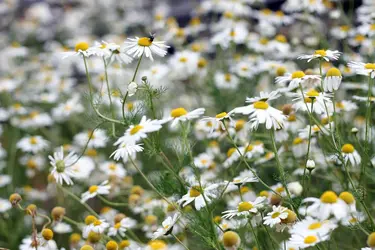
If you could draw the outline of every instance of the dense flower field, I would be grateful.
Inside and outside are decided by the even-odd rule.
[[[375,2],[371,0],[287,0],[276,10],[268,9],[265,0],[218,0],[190,1],[194,8],[191,13],[184,13],[191,21],[174,18],[171,6],[162,1],[144,0],[131,1],[105,0],[47,1],[20,7],[20,1],[10,0],[0,2],[1,21],[0,111],[0,249],[144,250],[297,250],[301,249],[336,250],[354,249],[375,250],[375,181],[374,120],[375,86]]]

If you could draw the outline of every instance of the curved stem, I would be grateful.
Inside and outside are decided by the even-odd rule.
[[[107,65],[105,58],[103,56],[103,61],[105,69],[105,75],[107,90],[109,100],[110,104],[110,108],[112,116],[112,119],[115,119],[114,107],[113,106],[111,94],[110,89],[109,82],[108,78]],[[116,137],[116,132],[115,123],[112,123],[112,129],[113,137]]]
[[[127,207],[128,205],[128,203],[122,203],[112,202],[103,197],[104,196],[98,195],[99,199],[104,203],[110,206],[117,207]]]

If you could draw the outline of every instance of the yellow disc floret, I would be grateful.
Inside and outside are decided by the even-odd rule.
[[[268,103],[267,103],[263,101],[258,101],[253,104],[253,105],[255,109],[261,109],[265,110],[269,107]]]
[[[347,191],[343,192],[339,195],[339,198],[343,200],[348,204],[353,204],[355,201],[355,199],[353,195],[349,192],[345,192]]]
[[[349,154],[354,152],[355,149],[353,145],[351,144],[344,144],[341,149],[342,152],[345,153]]]
[[[330,204],[338,202],[337,201],[338,197],[336,193],[332,191],[327,191],[323,193],[320,198],[321,202],[326,203],[330,203]]]
[[[152,45],[152,40],[148,37],[142,37],[138,39],[138,45],[141,46],[148,47]]]
[[[327,77],[330,77],[335,76],[340,77],[342,76],[340,70],[336,68],[332,68],[328,70],[326,74]]]
[[[305,76],[305,73],[302,71],[297,71],[291,74],[293,75],[291,77],[293,78],[291,79],[302,78]]]
[[[238,212],[248,211],[253,208],[253,205],[251,203],[247,202],[241,202],[240,204],[239,202],[238,208]]]
[[[187,114],[188,113],[185,108],[180,107],[180,108],[173,109],[170,114],[172,116],[170,117],[176,118]]]
[[[84,42],[80,42],[75,45],[75,50],[76,52],[81,51],[86,51],[89,47],[88,43]]]
[[[310,235],[311,236],[306,236],[304,239],[304,243],[307,244],[311,244],[315,243],[318,239],[316,236]]]

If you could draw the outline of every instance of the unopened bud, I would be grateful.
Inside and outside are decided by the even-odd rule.
[[[311,170],[315,169],[315,164],[314,160],[309,160],[311,159],[307,160],[306,167],[309,171],[313,171]]]

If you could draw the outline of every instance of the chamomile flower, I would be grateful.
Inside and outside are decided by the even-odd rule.
[[[232,183],[236,185],[243,185],[247,183],[256,182],[260,181],[259,180],[258,177],[256,177],[252,171],[247,169],[248,170],[243,170],[239,175],[233,178]]]
[[[337,223],[332,220],[323,220],[315,219],[309,216],[306,217],[306,218],[300,221],[296,222],[294,226],[290,229],[290,233],[293,234],[297,234],[303,232],[307,232],[305,233],[312,234],[323,235],[329,233],[338,227]]]
[[[240,82],[238,77],[233,74],[220,72],[216,72],[214,78],[216,87],[220,89],[237,89],[239,82]]]
[[[347,215],[346,203],[342,199],[338,197],[336,193],[332,191],[326,191],[321,195],[320,199],[312,197],[306,198],[303,201],[303,203],[312,202],[312,204],[308,206],[306,211],[308,215],[312,215],[322,220],[327,220],[332,214],[339,221]]]
[[[118,234],[122,237],[124,237],[127,230],[133,228],[137,225],[137,221],[129,217],[124,217],[126,218],[121,219],[121,221],[116,223],[116,224],[109,228],[108,235],[111,236],[115,236]]]
[[[136,156],[136,153],[141,152],[143,151],[143,147],[141,145],[143,144],[137,144],[134,142],[130,140],[129,142],[123,142],[119,144],[117,149],[109,156],[114,158],[113,159],[117,161],[118,161],[121,157],[123,161],[126,162],[129,160],[129,157],[134,160]]]
[[[63,53],[63,59],[73,56],[79,56],[88,57],[91,55],[91,51],[89,48],[89,44],[86,42],[78,42],[75,46],[74,51],[64,52]]]
[[[272,129],[276,130],[284,127],[284,122],[286,121],[286,117],[281,111],[274,108],[270,106],[267,102],[263,101],[257,101],[250,105],[236,108],[229,113],[235,113],[247,115],[249,114],[250,124],[251,124],[250,128],[253,130],[256,130],[260,124],[264,124],[267,130]]]
[[[88,148],[101,148],[105,147],[108,138],[105,131],[102,129],[97,129],[93,131],[86,131],[75,135],[73,139],[75,144],[81,147],[85,147],[86,143]]]
[[[211,127],[210,132],[211,134],[214,130],[219,129],[225,130],[225,125],[224,127],[223,122],[226,118],[227,119],[231,120],[230,114],[229,114],[225,112],[220,112],[222,113],[218,113],[215,117],[205,117],[200,120],[203,121],[204,121],[210,124]]]
[[[162,236],[167,235],[173,230],[173,227],[177,222],[181,215],[178,211],[177,213],[175,213],[173,217],[169,216],[162,222],[162,227],[157,229],[157,231],[153,233],[153,238],[154,240]]]
[[[280,224],[282,220],[286,219],[288,216],[288,209],[284,207],[280,206],[273,206],[272,210],[273,211],[266,214],[268,215],[264,217],[264,223],[265,225],[269,225],[271,228],[278,224]]]
[[[201,153],[203,154],[199,154],[198,156],[194,158],[194,165],[199,168],[202,169],[207,169],[212,166],[215,165],[214,158],[214,156],[210,154],[206,153]]]
[[[312,234],[292,234],[291,238],[289,239],[290,243],[294,244],[295,245],[301,249],[303,249],[314,246],[319,243],[323,241],[325,241],[329,239],[329,235],[327,234],[322,235]]]
[[[263,208],[264,204],[267,199],[266,197],[258,197],[252,202],[250,201],[246,201],[240,202],[235,210],[228,210],[223,212],[223,214],[222,218],[229,219],[233,218],[235,216],[247,216],[251,214],[257,214],[259,209]]]
[[[184,195],[181,199],[177,201],[177,203],[182,205],[182,207],[184,207],[189,204],[193,202],[194,202],[194,207],[198,210],[206,206],[206,200],[209,204],[212,200],[212,199],[216,197],[215,191],[217,190],[218,186],[218,184],[211,184],[204,187],[200,187],[199,185],[194,185],[189,189],[188,193]]]
[[[342,80],[342,76],[340,70],[336,68],[332,68],[327,71],[327,72],[323,82],[323,87],[325,92],[333,92],[337,90],[338,90]]]
[[[360,165],[361,161],[361,157],[352,144],[344,144],[341,149],[342,155],[344,159],[344,164],[347,164],[349,161],[352,166],[356,166]]]
[[[333,50],[317,50],[311,55],[302,55],[298,57],[298,59],[303,60],[307,60],[307,62],[309,62],[314,59],[323,59],[328,62],[329,61],[338,60],[341,54],[342,53],[336,50],[332,51]]]
[[[140,124],[132,125],[126,130],[126,131],[123,136],[118,139],[115,143],[114,145],[119,145],[123,143],[133,142],[137,142],[142,139],[147,138],[147,134],[150,133],[160,130],[162,126],[160,121],[156,120],[147,119],[144,115],[139,123]]]
[[[320,82],[321,77],[318,75],[308,75],[306,74],[302,71],[296,71],[292,74],[288,73],[283,76],[276,77],[276,84],[283,86],[288,83],[288,89],[291,90],[298,88],[300,84],[304,87],[306,85],[308,85],[317,86]]]
[[[96,219],[89,227],[89,232],[94,232],[100,234],[104,233],[104,232],[109,226],[109,224],[103,219]]]
[[[108,181],[105,181],[99,185],[96,185],[90,186],[88,191],[83,193],[81,196],[81,202],[83,203],[92,198],[98,195],[105,195],[109,194],[111,186],[106,184],[108,184]]]
[[[356,71],[357,74],[368,76],[372,78],[375,78],[375,63],[370,63],[354,62],[350,62],[349,64],[348,62],[348,67]]]
[[[74,184],[70,177],[75,177],[75,173],[72,168],[72,165],[76,162],[78,158],[73,151],[68,154],[68,155],[64,157],[64,150],[62,146],[59,151],[55,151],[53,155],[54,156],[49,155],[50,163],[53,167],[52,171],[51,172],[52,176],[55,178],[56,182],[62,185],[65,181],[68,185],[70,185]]]
[[[303,99],[300,93],[293,93],[294,99],[292,100],[296,102],[292,105],[296,111],[300,110],[305,112],[307,111],[311,113],[313,112],[317,114],[322,114],[326,113],[326,106],[329,112],[333,110],[332,101],[330,98],[332,97],[332,94],[323,92],[319,92],[314,89],[310,89],[309,91],[306,91],[302,94],[304,94]]]
[[[152,35],[148,37],[142,37],[128,38],[129,41],[125,41],[124,44],[124,50],[127,54],[132,55],[139,58],[140,57],[144,54],[146,57],[153,61],[153,53],[161,57],[163,57],[167,54],[167,50],[166,49],[170,47],[166,45],[164,41],[155,41],[153,35]]]
[[[205,110],[204,108],[199,108],[189,112],[185,109],[185,108],[182,107],[178,108],[171,110],[170,114],[171,115],[163,120],[167,122],[172,121],[171,126],[172,127],[176,127],[179,123],[180,122],[184,122],[190,120],[192,120],[198,118],[202,115],[204,114]]]
[[[109,162],[105,162],[100,165],[100,170],[110,177],[117,176],[115,177],[121,178],[125,177],[126,173],[126,171],[123,166],[122,164],[111,161],[107,161]]]
[[[21,139],[21,140],[17,142],[17,148],[21,149],[24,152],[34,153],[35,154],[42,151],[48,147],[49,143],[47,140],[43,139],[43,137],[41,136],[28,136],[30,137],[25,137]]]

